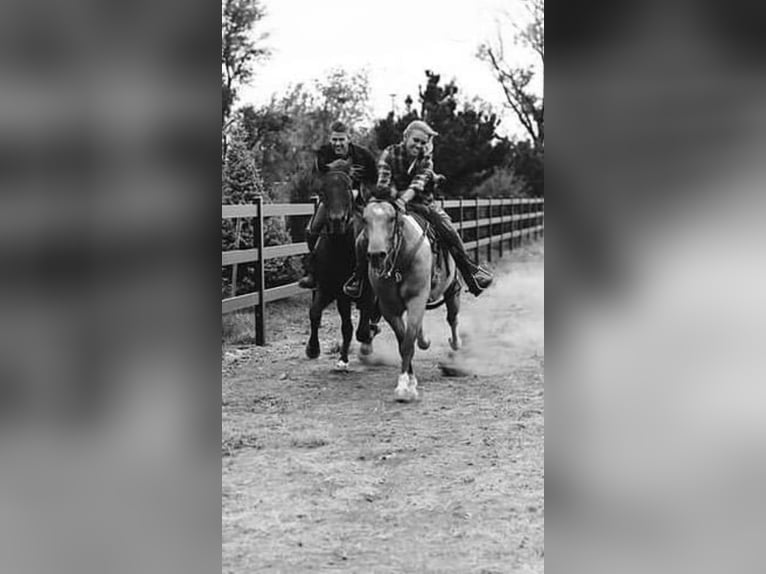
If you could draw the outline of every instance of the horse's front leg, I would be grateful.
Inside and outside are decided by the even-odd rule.
[[[351,318],[351,301],[348,297],[342,296],[337,299],[337,306],[341,319],[342,343],[340,353],[340,358],[336,365],[336,370],[348,370],[349,361],[348,357],[348,353],[353,333],[353,326]]]
[[[408,372],[412,355],[409,353],[409,360],[405,362],[406,350],[406,323],[401,315],[393,317],[386,315],[386,320],[392,328],[397,339],[401,362],[401,370],[395,391],[396,400],[401,401],[407,401],[412,399],[409,396],[409,376]]]
[[[412,360],[414,355],[415,341],[420,331],[425,310],[425,306],[414,305],[416,306],[408,306],[406,324],[402,320],[400,327],[402,331],[401,337],[397,336],[399,343],[399,350],[401,358],[401,370],[398,381],[396,392],[395,392],[397,400],[407,402],[418,398],[417,381],[412,364]]]
[[[320,347],[318,337],[318,331],[321,324],[321,319],[323,310],[329,303],[326,297],[322,294],[321,289],[317,289],[313,292],[312,303],[309,310],[309,314],[311,330],[309,341],[307,343],[305,351],[308,358],[313,359],[317,358],[320,353]]]
[[[380,319],[380,313],[377,307],[377,303],[372,296],[363,294],[357,306],[359,311],[359,320],[356,335],[357,341],[361,343],[360,352],[363,355],[368,355],[372,353],[372,342],[374,337],[379,331],[379,327],[376,322]]]

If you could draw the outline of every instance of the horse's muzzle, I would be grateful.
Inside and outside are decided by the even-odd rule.
[[[368,257],[370,264],[374,269],[379,270],[383,267],[384,260],[385,262],[386,253],[387,252],[383,251],[368,252]]]
[[[330,234],[339,235],[345,234],[346,230],[346,219],[344,218],[342,219],[330,219],[328,222],[328,231]]]

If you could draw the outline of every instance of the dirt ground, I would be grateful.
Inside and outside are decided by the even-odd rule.
[[[362,363],[354,341],[350,372],[333,372],[339,335],[339,318],[333,305],[325,311],[320,337],[322,355],[309,361],[303,351],[309,332],[307,295],[267,307],[267,347],[228,347],[224,350],[222,402],[222,556],[224,573],[285,572],[404,573],[408,572],[471,573],[544,572],[543,245],[539,243],[509,253],[495,267],[496,283],[478,299],[465,292],[460,319],[465,348],[452,355],[447,342],[449,331],[444,307],[427,312],[425,328],[433,343],[429,351],[416,350],[414,368],[419,380],[420,401],[405,405],[394,401],[399,358],[391,330],[384,322],[371,359]],[[458,368],[464,376],[445,377],[439,363]]]

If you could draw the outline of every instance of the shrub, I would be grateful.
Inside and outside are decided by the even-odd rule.
[[[516,197],[525,196],[525,190],[527,187],[526,179],[516,173],[512,169],[502,168],[497,170],[490,176],[472,190],[471,196],[484,198],[495,197]]]

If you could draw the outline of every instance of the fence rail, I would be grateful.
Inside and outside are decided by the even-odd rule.
[[[265,345],[265,307],[267,303],[307,292],[295,282],[270,288],[265,287],[264,262],[268,259],[308,254],[308,248],[305,242],[263,247],[264,239],[264,219],[270,217],[311,216],[315,211],[317,203],[293,204],[266,204],[260,196],[253,205],[222,205],[222,220],[250,219],[253,223],[255,248],[222,251],[222,267],[233,266],[233,292],[231,296],[222,300],[222,314],[248,308],[254,308],[255,331],[255,345]],[[438,200],[443,209],[449,213],[461,236],[467,249],[474,251],[475,259],[481,259],[481,248],[486,246],[486,260],[492,261],[494,249],[501,258],[505,248],[511,250],[526,240],[535,239],[543,235],[544,227],[544,200],[539,198],[460,198],[447,200]],[[236,269],[239,264],[256,263],[256,291],[245,294],[236,295]]]

